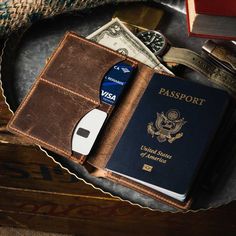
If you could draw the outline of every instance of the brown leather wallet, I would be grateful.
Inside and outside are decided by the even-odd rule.
[[[35,143],[58,154],[70,159],[80,164],[89,164],[95,167],[97,171],[91,174],[109,179],[155,198],[175,207],[182,209],[186,209],[190,208],[191,198],[184,202],[180,202],[118,175],[106,171],[105,167],[114,149],[126,127],[147,86],[153,75],[156,71],[143,64],[96,43],[85,39],[73,33],[67,33],[51,57],[46,66],[35,82],[27,96],[26,96],[8,125],[9,131],[22,136],[28,138]],[[91,154],[87,156],[74,154],[72,151],[72,134],[79,120],[96,107],[107,112],[110,116],[100,134]],[[137,69],[135,77],[123,96],[121,100],[114,110],[112,106],[100,102],[100,88],[102,80],[106,72],[114,65],[122,61],[126,61]]]

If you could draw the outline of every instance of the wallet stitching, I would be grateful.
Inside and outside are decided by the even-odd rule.
[[[40,139],[35,136],[28,134],[25,132],[24,132],[17,128],[12,126],[11,124],[13,124],[15,120],[18,116],[19,114],[26,105],[32,94],[37,87],[41,80],[41,78],[37,80],[36,81],[34,85],[28,94],[25,98],[24,102],[23,102],[21,107],[16,111],[14,116],[13,116],[11,121],[8,126],[11,129],[15,131],[15,132],[24,136],[24,135],[30,138],[34,139],[39,142],[40,142],[45,145],[52,149],[62,153],[67,156],[70,156],[71,154],[71,153],[66,151],[66,150],[58,148],[53,146],[47,142],[44,141]],[[42,80],[44,81],[43,78]]]
[[[74,157],[72,153],[70,156],[69,154],[69,157],[71,160],[77,162],[75,163],[83,164],[85,159],[85,157],[86,156],[82,155],[79,157]]]
[[[18,115],[25,106],[28,101],[30,98],[32,94],[36,88],[39,83],[40,80],[38,79],[35,83],[30,91],[26,96],[23,102],[19,108],[15,113],[15,114],[12,118],[11,122],[9,123],[14,123],[15,119],[19,116]]]
[[[50,59],[45,68],[42,72],[41,75],[43,75],[47,69],[54,57],[60,52],[63,47],[67,37],[71,36],[77,39],[78,40],[80,40],[87,44],[91,44],[102,49],[111,53],[118,56],[123,59],[132,62],[131,66],[137,66],[138,64],[138,62],[137,62],[131,58],[128,58],[119,53],[116,52],[108,48],[94,42],[90,40],[82,38],[77,35],[73,34],[75,33],[68,32],[64,39],[60,42],[60,44],[57,49],[50,58]],[[60,88],[72,93],[90,101],[98,105],[101,103],[96,101],[90,98],[82,95],[69,89],[65,87],[52,82],[44,79],[40,76],[38,80],[41,80],[56,87]]]
[[[92,165],[99,166],[99,168],[104,168],[110,159],[112,154],[114,150],[114,145],[116,146],[118,143],[124,131],[120,131],[120,128],[117,133],[116,131],[114,142],[110,143],[109,140],[105,139],[106,140],[102,139],[106,144],[109,143],[109,151],[105,150],[105,155],[103,147],[101,150],[100,146],[102,146],[100,141],[100,144],[99,142],[98,152],[89,159],[89,161]],[[149,75],[153,75],[155,72],[148,67],[147,66],[143,67],[141,66],[138,71],[138,77],[136,73],[135,80],[137,84],[138,82],[137,78],[140,78],[139,76],[140,76],[144,77],[147,84],[146,85],[147,86],[149,80],[145,78],[152,78],[150,77],[153,77]],[[132,115],[129,111],[129,118],[124,119],[126,120],[122,128],[123,130],[124,126],[127,126],[129,121],[127,121],[127,119],[129,120]],[[114,108],[112,107],[113,106],[109,107],[108,113],[110,113],[110,110]],[[144,85],[142,85],[140,90],[145,90],[145,87],[143,87]],[[142,70],[146,68],[148,68],[148,70]],[[135,84],[132,84],[132,88],[134,85]],[[137,106],[137,103],[135,103],[136,105],[134,106]],[[110,126],[108,127],[112,127],[114,126]],[[114,119],[117,120],[117,118]],[[106,128],[103,129],[106,130]],[[139,94],[138,92],[137,95]],[[122,114],[121,112],[120,115]],[[102,150],[102,155],[101,153]]]
[[[53,146],[47,142],[44,141],[40,139],[35,136],[33,136],[24,132],[23,132],[20,130],[14,127],[10,126],[9,127],[17,133],[28,137],[29,138],[31,138],[45,145],[46,146],[47,146],[52,149],[57,150],[55,151],[60,152],[67,156],[70,156],[71,154],[65,150],[63,149],[58,148]]]
[[[61,51],[63,47],[67,37],[68,37],[69,33],[67,33],[67,35],[60,41],[59,45],[55,51],[53,52],[48,61],[46,66],[45,66],[40,74],[37,78],[31,89],[27,95],[25,97],[17,111],[16,111],[14,115],[9,123],[14,123],[14,122],[18,115],[25,106],[32,94],[36,88],[38,84],[42,78],[43,75],[46,71],[49,66],[53,60],[53,58],[57,56],[57,54]],[[9,126],[10,128],[10,125]]]
[[[82,155],[79,160],[79,163],[82,164],[83,164],[86,159],[86,156],[84,155]]]
[[[110,105],[107,110],[107,113],[110,113],[111,109],[112,111],[113,106]]]
[[[86,156],[85,155],[81,155],[81,157],[79,157],[79,161],[77,161],[81,164],[83,164],[83,163],[86,158]],[[72,155],[72,157],[73,157],[73,156]]]
[[[97,105],[101,104],[99,103],[101,102],[97,102],[97,101],[90,98],[82,95],[69,89],[65,87],[52,82],[44,79],[42,78],[40,78],[40,81],[42,81],[51,85],[55,87],[66,91],[73,94],[74,95],[78,96],[82,98],[90,101],[91,102],[96,104]]]
[[[105,50],[117,55],[121,57],[121,58],[125,58],[123,56],[97,44],[93,43],[82,38],[77,36],[77,37],[73,34],[72,33],[68,33],[60,43],[57,49],[52,55],[49,60],[46,67],[43,70],[40,75],[35,82],[35,83],[30,91],[26,96],[22,104],[16,112],[8,126],[9,128],[13,130],[17,133],[23,135],[24,135],[37,141],[49,147],[66,155],[67,156],[71,156],[71,153],[67,152],[66,150],[55,147],[44,141],[40,139],[35,136],[28,134],[15,127],[12,126],[12,125],[19,114],[26,105],[28,101],[37,87],[40,81],[43,81],[54,86],[65,90],[90,101],[91,101],[96,104],[100,104],[96,101],[91,99],[70,90],[64,87],[45,80],[41,77],[45,72],[53,60],[53,59],[60,51],[64,45],[65,40],[66,41],[67,36],[72,36],[78,39],[78,38],[88,44],[90,43],[104,49]],[[81,156],[80,161],[82,161],[83,157],[82,158]],[[135,63],[135,61],[131,60],[133,63]]]
[[[17,111],[13,117],[11,123],[10,125],[9,123],[9,128],[10,128],[15,131],[15,132],[20,134],[24,136],[24,135],[30,138],[32,138],[44,144],[49,147],[55,149],[53,150],[59,151],[68,156],[70,153],[65,150],[54,147],[48,143],[34,136],[28,134],[22,131],[17,128],[12,126],[11,124],[13,124],[15,120],[18,116],[19,114],[26,105],[32,94],[34,92],[38,85],[40,81],[39,78],[35,83],[31,90],[26,97],[22,105]]]
[[[153,193],[152,191],[145,189],[144,189],[141,187],[135,184],[123,179],[116,177],[109,172],[108,171],[107,176],[110,177],[112,179],[117,180],[115,181],[119,182],[132,186],[137,189],[143,191],[141,192],[145,192],[150,195],[156,197],[161,200],[174,206],[183,208],[184,206],[182,205],[174,202],[166,198],[160,194],[156,193]],[[189,206],[190,203],[187,203],[185,206]]]
[[[91,44],[120,57],[131,62],[132,62],[132,66],[137,66],[138,63],[130,58],[125,57],[118,53],[110,49],[91,41],[87,40],[72,33],[68,32],[66,36],[62,40],[59,45],[58,47],[51,56],[48,62],[46,67],[43,70],[40,75],[35,82],[30,91],[26,96],[24,100],[19,108],[15,113],[15,114],[12,118],[11,122],[9,123],[8,127],[13,130],[17,133],[22,135],[33,139],[58,152],[60,152],[66,155],[67,156],[71,156],[71,153],[67,152],[66,150],[55,147],[48,143],[40,139],[35,136],[28,134],[15,127],[12,126],[12,125],[19,114],[26,105],[28,101],[37,87],[40,81],[43,81],[54,86],[65,90],[81,97],[87,100],[89,100],[96,104],[100,104],[96,101],[91,99],[72,91],[62,86],[53,83],[46,80],[42,78],[42,76],[45,72],[53,60],[53,59],[60,51],[64,45],[64,41],[65,43],[67,36],[71,36],[82,41],[87,44]],[[84,158],[83,156],[78,160],[82,163]],[[110,111],[112,107],[108,107],[108,111]]]

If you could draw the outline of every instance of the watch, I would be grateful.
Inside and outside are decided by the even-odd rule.
[[[181,48],[173,47],[165,36],[161,32],[157,31],[145,31],[137,34],[137,36],[152,52],[158,59],[166,64],[169,68],[179,64],[187,67],[193,70],[198,72],[212,81],[225,89],[235,96],[236,96],[236,79],[232,74],[201,56],[195,52],[185,48]]]
[[[137,36],[145,45],[146,46],[152,51],[155,56],[159,58],[160,57],[165,53],[168,48],[169,48],[170,44],[167,39],[161,32],[157,31],[143,31],[145,32],[140,32]]]

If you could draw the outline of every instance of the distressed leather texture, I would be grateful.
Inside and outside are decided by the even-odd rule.
[[[26,136],[38,144],[60,155],[69,157],[75,161],[81,163],[86,159],[81,155],[73,155],[71,150],[72,134],[77,124],[84,115],[95,108],[99,108],[107,112],[112,111],[111,106],[100,104],[100,100],[99,96],[101,82],[106,72],[115,64],[126,59],[125,57],[109,49],[71,33],[68,33],[61,42],[51,57],[45,68],[39,76],[33,86],[31,90],[17,110],[15,115],[8,125],[10,131]],[[137,62],[127,59],[132,64]]]
[[[191,199],[183,203],[179,202],[156,191],[150,189],[118,175],[107,172],[105,167],[114,149],[122,135],[150,80],[152,76],[156,71],[143,64],[122,55],[105,47],[85,39],[73,33],[67,33],[51,57],[45,68],[36,80],[30,91],[23,101],[10,121],[7,128],[11,132],[27,138],[32,142],[83,165],[91,165],[96,168],[98,175],[148,195],[154,198],[180,209],[187,209],[190,207]],[[73,132],[77,124],[82,117],[94,108],[98,108],[105,111],[110,115],[91,153],[86,157],[82,155],[75,155],[71,150],[71,146]],[[102,80],[105,74],[111,67],[119,62],[124,60],[136,67],[137,71],[133,80],[115,109],[111,106],[100,103],[100,88]]]

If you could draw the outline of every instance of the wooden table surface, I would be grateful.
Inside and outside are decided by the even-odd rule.
[[[165,235],[208,235],[206,236],[215,235],[236,235],[236,201],[218,208],[205,211],[185,213],[165,213],[152,211],[135,206],[106,194],[89,186],[73,177],[63,170],[36,147],[28,144],[25,140],[20,139],[10,134],[6,130],[6,125],[11,115],[1,96],[0,101],[0,225],[17,227],[52,232],[68,233],[80,235],[118,235],[156,235],[160,236]]]
[[[104,194],[76,179],[61,169],[47,157],[43,154],[39,154],[37,148],[20,146],[11,144],[0,144],[0,225],[7,226],[13,226],[22,228],[53,232],[70,233],[81,235],[163,235],[236,235],[236,202],[214,209],[193,213],[170,213],[156,212],[141,208]],[[32,159],[32,155],[38,159]]]

